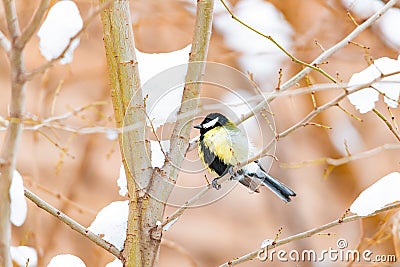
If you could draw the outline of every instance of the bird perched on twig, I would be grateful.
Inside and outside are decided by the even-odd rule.
[[[218,184],[218,179],[229,173],[232,179],[238,180],[242,184],[247,187],[252,191],[259,192],[258,188],[262,185],[266,186],[284,201],[287,202],[291,201],[290,197],[296,196],[296,193],[288,187],[272,177],[262,168],[258,161],[252,162],[244,166],[239,170],[235,172],[233,170],[234,166],[247,161],[252,155],[252,147],[248,139],[234,123],[225,116],[219,113],[211,113],[198,125],[193,127],[200,130],[200,137],[198,143],[198,150],[199,156],[203,163],[211,173],[218,177],[213,180],[212,186],[218,190],[222,186]]]

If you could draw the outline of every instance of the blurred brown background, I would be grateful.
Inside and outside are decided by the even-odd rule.
[[[188,210],[164,236],[167,241],[161,247],[159,266],[192,266],[194,260],[197,266],[216,266],[258,248],[265,238],[273,239],[279,228],[283,227],[281,238],[296,234],[339,218],[363,189],[388,173],[399,169],[399,151],[384,151],[373,156],[338,167],[325,177],[326,165],[303,166],[295,169],[280,167],[285,163],[292,163],[325,157],[344,157],[343,153],[332,143],[330,136],[341,127],[353,126],[358,132],[360,145],[356,145],[347,140],[350,150],[355,153],[397,141],[381,120],[371,113],[359,115],[346,99],[341,104],[363,119],[362,123],[350,118],[337,108],[332,108],[312,121],[333,127],[331,130],[310,126],[302,128],[278,142],[276,155],[280,161],[273,164],[271,174],[278,177],[296,191],[298,196],[290,204],[285,204],[267,190],[255,195],[238,186],[227,196],[212,205]],[[35,132],[25,131],[19,147],[17,169],[21,173],[28,188],[85,226],[89,225],[98,211],[112,201],[121,200],[116,184],[121,160],[118,144],[107,139],[105,134],[77,135],[66,131],[45,129]],[[114,126],[106,62],[102,38],[101,22],[98,17],[81,36],[81,44],[75,51],[73,63],[65,66],[57,65],[28,83],[26,115],[47,118],[52,115],[51,108],[58,86],[61,86],[56,101],[54,116],[99,101],[105,101],[104,105],[91,107],[64,122],[67,126]],[[315,39],[326,49],[342,39],[355,28],[340,1],[306,0],[271,0],[273,4],[281,11],[294,30],[292,50],[295,56],[309,63],[322,52],[315,43]],[[40,266],[45,266],[54,255],[65,253],[77,255],[89,266],[102,266],[111,261],[113,257],[29,202],[27,222],[20,228],[13,227],[13,245],[23,244],[35,247],[39,251]],[[184,7],[188,3],[169,1],[131,1],[137,48],[145,52],[167,52],[182,48],[191,41],[194,18]],[[356,248],[360,242],[365,246],[370,243],[374,253],[395,254],[390,227],[383,229],[386,234],[368,243],[362,236],[371,237],[389,219],[382,216],[361,222],[357,221],[331,229],[323,234],[295,242],[281,248],[287,251],[309,249],[319,251],[336,246],[337,238],[345,238],[349,243],[349,248]],[[313,108],[310,94],[276,99],[271,106],[275,116],[277,131],[281,132],[300,120]],[[367,67],[364,49],[354,45],[348,45],[330,58],[323,68],[334,77],[337,72],[343,81],[348,81],[352,74]],[[383,56],[397,58],[399,52],[387,47],[375,31],[368,29],[357,37],[355,41],[370,48],[368,55],[375,59]],[[235,67],[239,53],[228,48],[218,31],[213,31],[208,59]],[[5,53],[0,51],[0,115],[6,117],[10,94],[9,66]],[[45,62],[38,49],[38,38],[34,35],[25,52],[27,67],[31,69]],[[39,1],[17,1],[21,25],[25,26]],[[284,69],[284,81],[303,68],[288,60],[280,66]],[[84,18],[97,2],[78,0],[77,4]],[[339,92],[327,91],[316,95],[317,104],[325,103]],[[181,175],[178,179],[198,184],[202,176]],[[326,78],[313,72],[310,76],[312,83],[329,82]],[[4,11],[0,9],[0,29],[6,33]],[[263,266],[267,264],[254,260],[241,266]],[[386,106],[380,101],[377,108],[388,117]],[[203,90],[203,95],[219,98],[223,96]],[[289,266],[313,266],[305,262],[294,263]],[[323,266],[344,266],[348,263],[328,263]],[[268,266],[282,266],[284,263],[274,262]],[[396,118],[400,117],[399,109],[393,111]],[[168,207],[167,215],[174,209]],[[54,143],[65,149],[61,151]],[[184,248],[184,254],[177,247]]]

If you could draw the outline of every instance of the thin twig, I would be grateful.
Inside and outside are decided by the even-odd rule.
[[[25,93],[26,89],[25,82],[19,78],[24,75],[25,64],[22,50],[15,47],[12,42],[10,50],[7,54],[9,58],[11,73],[11,96],[9,113],[10,117],[10,123],[7,129],[0,154],[0,244],[0,265],[6,267],[12,266],[10,250],[11,237],[10,208],[10,203],[9,190],[15,169],[18,148],[20,141],[22,125],[22,121],[25,107]],[[14,0],[3,0],[4,8],[10,39],[14,41],[20,36],[20,31],[16,8]]]
[[[281,45],[271,36],[267,35],[252,27],[246,23],[236,16],[226,3],[224,0],[220,0],[223,5],[227,11],[228,11],[232,18],[247,28],[265,38],[272,42],[275,45],[294,62],[319,72],[333,82],[336,83],[336,80],[326,72],[315,64],[309,64],[300,60],[295,57]]]
[[[54,190],[47,187],[39,183],[36,183],[33,179],[29,179],[29,177],[28,176],[28,181],[29,185],[32,185],[32,187],[36,188],[41,191],[59,200],[61,200],[65,202],[71,207],[75,208],[80,214],[84,213],[94,217],[98,212],[95,211],[87,207],[85,207],[78,203],[65,196],[59,192],[55,192]],[[24,182],[26,181],[26,177],[24,177]]]
[[[25,196],[33,202],[40,208],[44,210],[58,219],[75,231],[86,237],[97,245],[101,247],[112,254],[117,258],[121,259],[121,252],[112,244],[104,240],[97,235],[87,229],[74,220],[52,206],[46,202],[29,190],[25,188],[24,191]]]
[[[373,15],[363,23],[357,27],[348,35],[342,40],[318,56],[310,65],[319,64],[323,62],[329,57],[348,44],[348,42],[352,40],[362,32],[369,27],[384,14],[394,5],[395,5],[398,0],[391,0]],[[282,91],[290,87],[307,74],[312,70],[308,68],[305,68],[293,77],[288,81],[282,85]]]
[[[273,244],[269,245],[262,249],[258,249],[243,256],[234,259],[219,266],[222,267],[228,267],[240,264],[241,263],[249,261],[257,257],[259,253],[263,253],[269,249],[272,249],[294,241],[304,239],[312,236],[323,231],[334,227],[343,224],[353,221],[374,216],[383,212],[395,209],[400,208],[400,202],[395,204],[391,204],[386,206],[367,216],[352,215],[338,220],[335,220],[331,222],[315,228],[306,231],[283,239],[279,240]]]
[[[3,0],[3,2],[5,13],[7,24],[7,25],[11,40],[14,40],[20,36],[21,32],[20,30],[18,18],[15,3],[15,1],[11,0]]]
[[[400,150],[400,144],[394,143],[386,144],[376,147],[372,149],[361,152],[356,154],[352,154],[344,157],[338,158],[321,158],[293,163],[282,163],[279,165],[283,168],[298,168],[312,165],[321,164],[328,164],[332,166],[339,166],[354,161],[362,159],[371,157],[381,152],[389,150]]]
[[[104,101],[97,101],[89,104],[72,110],[72,111],[59,115],[40,120],[35,118],[25,119],[24,120],[25,125],[23,126],[23,130],[33,131],[37,131],[43,128],[57,129],[69,132],[76,134],[93,134],[100,133],[109,134],[114,131],[117,134],[124,132],[131,131],[140,127],[136,124],[132,125],[121,128],[103,127],[99,126],[93,127],[74,127],[62,124],[61,122],[70,118],[89,108],[96,106],[108,104]],[[3,131],[7,129],[11,121],[5,119],[0,116],[0,124],[2,124],[0,131]]]
[[[74,109],[71,111],[60,115],[54,116],[41,120],[38,121],[30,120],[28,124],[35,124],[32,126],[25,126],[24,130],[32,130],[34,131],[39,129],[45,126],[50,127],[51,127],[55,126],[51,123],[59,123],[59,122],[70,118],[92,107],[101,106],[101,105],[105,105],[108,103],[105,101],[97,101],[92,103],[91,103],[78,108]]]
[[[336,106],[342,100],[349,95],[353,93],[368,87],[374,83],[379,81],[386,77],[392,76],[400,73],[400,71],[395,72],[383,75],[367,83],[353,86],[351,89],[347,89],[341,94],[331,100],[323,105],[313,109],[313,110],[300,121],[289,128],[278,134],[275,138],[276,140],[280,140],[309,122],[315,117],[322,112],[332,107]],[[244,162],[238,164],[237,167],[241,167],[262,157],[269,150],[271,146],[275,141],[273,140],[268,144],[267,144],[259,154],[251,158]]]
[[[77,134],[91,134],[102,133],[106,134],[112,132],[120,133],[132,131],[136,129],[141,125],[138,124],[126,125],[122,128],[106,127],[97,126],[95,127],[72,127],[74,126],[60,124],[60,121],[63,121],[92,106],[98,105],[102,105],[106,102],[100,101],[81,107],[75,109],[70,112],[55,116],[39,120],[33,120],[25,121],[24,130],[35,131],[43,127],[53,128]],[[347,87],[347,83],[343,83],[341,84],[319,84],[308,87],[304,87],[289,91],[269,93],[264,93],[264,97],[271,98],[300,95],[309,93],[313,91],[324,91],[334,89],[342,89]],[[222,104],[210,104],[210,105],[199,107],[200,110],[212,110],[220,107]],[[0,131],[5,130],[9,123],[9,121],[1,117],[0,118],[0,122],[3,126]],[[197,137],[190,141],[190,145],[188,151],[195,149],[198,138]],[[178,119],[182,118],[186,118],[194,112],[189,112],[184,114],[178,115]],[[248,99],[248,101],[256,101],[261,98],[259,96]],[[242,105],[242,104],[234,103],[228,106],[233,106]]]
[[[282,68],[280,68],[278,72],[278,82],[276,87],[275,90],[278,91],[280,90],[280,88],[282,80],[283,72]]]
[[[39,5],[31,19],[31,21],[26,25],[28,25],[21,35],[16,41],[16,46],[22,49],[31,38],[40,25],[40,24],[49,5],[50,1],[51,0],[41,0],[41,1]]]
[[[93,127],[76,127],[69,125],[64,125],[59,122],[67,119],[92,106],[101,105],[105,104],[107,102],[101,101],[77,108],[66,113],[39,120],[34,119],[24,120],[24,130],[35,131],[43,127],[52,128],[69,132],[76,134],[94,134],[99,133],[108,134],[111,132],[119,133],[132,131],[139,128],[140,124],[126,125],[122,128],[106,127],[97,126]],[[263,93],[263,97],[270,99],[278,97],[294,96],[298,95],[307,94],[315,91],[315,92],[347,88],[347,83],[334,84],[330,83],[328,84],[318,84],[306,87],[302,87],[297,89],[284,91],[282,92],[278,91],[271,93]],[[214,110],[220,108],[222,104],[221,104],[211,104],[199,107],[199,110]],[[10,121],[0,116],[0,131],[6,130]],[[188,150],[189,151],[193,150],[196,146],[199,135],[191,141]],[[246,102],[254,102],[259,100],[261,96],[255,96],[257,97],[248,98]],[[186,118],[193,112],[189,112],[184,114],[178,115],[178,118]],[[243,103],[233,103],[231,104],[223,104],[225,106],[227,105],[233,107],[243,105]]]
[[[322,52],[326,51],[325,50],[323,46],[316,40],[314,40],[315,45],[319,47]]]
[[[307,122],[302,125],[303,127],[310,126],[314,126],[319,127],[325,129],[331,130],[332,128],[332,127],[325,125],[313,122]]]
[[[164,150],[160,139],[157,134],[157,132],[154,126],[153,122],[150,118],[146,110],[146,107],[143,107],[143,112],[144,112],[148,122],[149,122],[151,129],[152,132],[154,136],[160,147],[161,151],[164,156],[164,159],[167,160],[168,160],[168,156],[166,152]]]
[[[275,139],[271,140],[263,149],[260,153],[256,155],[244,162],[239,163],[235,168],[240,168],[264,156],[274,143],[275,140],[279,140],[285,137],[294,131],[302,127],[311,121],[315,117],[322,112],[336,105],[350,93],[347,91],[340,95],[323,105],[313,109],[313,110],[300,121],[284,131],[275,136]],[[363,86],[360,86],[350,92],[354,92],[364,88]]]
[[[387,107],[389,114],[390,114],[392,123],[394,128],[396,132],[400,132],[399,130],[398,123],[397,125],[396,119],[393,113],[392,112],[390,107],[389,106]]]
[[[344,139],[344,148],[348,157],[350,157],[352,155],[349,148],[348,143],[346,139]]]
[[[54,113],[56,105],[57,99],[62,88],[64,81],[65,80],[61,79],[58,84],[54,93],[53,99],[52,101],[50,113],[53,118],[54,114]]]
[[[52,144],[58,149],[65,155],[72,159],[75,159],[75,157],[69,153],[67,148],[62,146],[59,144],[49,136],[45,133],[39,130],[38,133],[40,134],[48,141]]]
[[[355,26],[359,26],[359,25],[356,21],[354,17],[352,15],[348,9],[346,12],[347,15],[354,24]]]
[[[276,135],[277,140],[284,138],[292,132],[302,127],[308,123],[316,116],[323,111],[331,107],[336,106],[344,98],[350,94],[360,90],[367,87],[376,82],[386,77],[398,74],[400,72],[396,72],[385,75],[383,75],[367,83],[354,86],[330,101],[323,105],[314,109],[303,119],[291,127],[281,133]],[[206,188],[200,192],[187,202],[181,208],[176,211],[170,216],[162,223],[160,228],[167,224],[181,215],[189,206],[203,197],[210,188]],[[274,143],[275,139],[272,139],[263,149],[260,153],[251,158],[244,162],[239,163],[235,168],[239,168],[244,166],[251,162],[255,161],[264,156]],[[290,93],[290,91],[286,92],[278,92],[278,94],[272,94],[271,98],[284,95]],[[333,158],[328,164],[335,164]],[[312,87],[307,90],[313,91],[315,89]],[[326,161],[322,160],[317,162],[323,163]],[[344,161],[348,161],[349,158],[341,160]],[[393,149],[389,146],[391,148],[384,148],[387,149]],[[297,93],[302,93],[300,92],[294,92]],[[347,162],[341,163],[343,164]]]
[[[386,124],[389,129],[398,140],[399,142],[400,140],[400,135],[393,126],[385,117],[385,116],[376,109],[375,108],[371,110]]]
[[[329,57],[347,45],[351,41],[361,33],[369,27],[385,13],[392,7],[395,5],[398,0],[390,0],[389,2],[363,23],[357,27],[352,32],[339,42],[319,55],[319,56],[310,63],[311,66],[317,65],[325,61]],[[280,90],[283,91],[289,88],[295,84],[313,69],[309,68],[304,68],[281,86]],[[272,99],[264,100],[259,103],[252,111],[242,116],[240,123],[248,119],[258,112],[263,108],[265,104],[270,102],[275,99],[273,97]]]
[[[190,199],[184,203],[184,205],[179,208],[173,213],[166,218],[161,224],[157,226],[157,231],[161,231],[164,226],[175,220],[181,216],[184,212],[185,210],[189,208],[198,201],[203,198],[203,196],[207,194],[209,191],[213,189],[212,185],[210,184],[207,186],[198,193],[195,195]],[[228,175],[225,176],[219,179],[219,183],[222,183],[229,179]]]
[[[95,18],[106,8],[112,3],[112,0],[108,0],[108,1],[101,5],[95,10],[84,20],[82,28],[73,36],[71,37],[69,42],[68,44],[61,53],[58,57],[52,59],[46,63],[34,69],[30,72],[25,74],[24,78],[27,80],[31,79],[36,75],[43,72],[54,65],[57,62],[63,58],[74,42],[87,28],[94,19]]]
[[[315,95],[315,91],[312,91],[311,93],[311,97],[314,109],[318,107],[317,106]]]
[[[338,102],[337,107],[339,108],[346,114],[352,118],[360,122],[363,122],[363,120],[357,116],[350,112],[341,105]]]
[[[400,100],[396,99],[392,97],[388,96],[387,95],[385,92],[383,92],[375,86],[373,85],[371,85],[370,88],[372,88],[374,90],[386,100],[386,99],[390,100],[394,102],[397,102],[397,104],[400,104]],[[376,65],[374,65],[381,73],[382,76],[383,74]],[[395,83],[397,82],[396,81],[394,82]],[[396,83],[400,83],[400,82],[398,82]]]

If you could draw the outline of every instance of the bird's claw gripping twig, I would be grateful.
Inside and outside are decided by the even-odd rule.
[[[235,173],[233,169],[233,166],[230,166],[228,169],[228,173],[232,176],[234,177],[235,175]]]
[[[231,166],[230,168],[229,166],[228,173],[231,175],[230,180],[238,180],[242,179],[243,173],[242,169],[235,172],[233,166]]]
[[[212,182],[211,184],[213,188],[215,188],[217,190],[221,189],[221,185],[219,184],[218,183],[218,179],[220,178],[215,178]]]

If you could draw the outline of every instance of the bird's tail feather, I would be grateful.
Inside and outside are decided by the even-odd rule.
[[[296,196],[296,193],[288,187],[282,183],[278,181],[265,172],[263,172],[263,177],[259,177],[262,181],[265,186],[266,186],[279,197],[284,201],[286,202],[290,202],[291,201],[290,197],[292,197]]]

